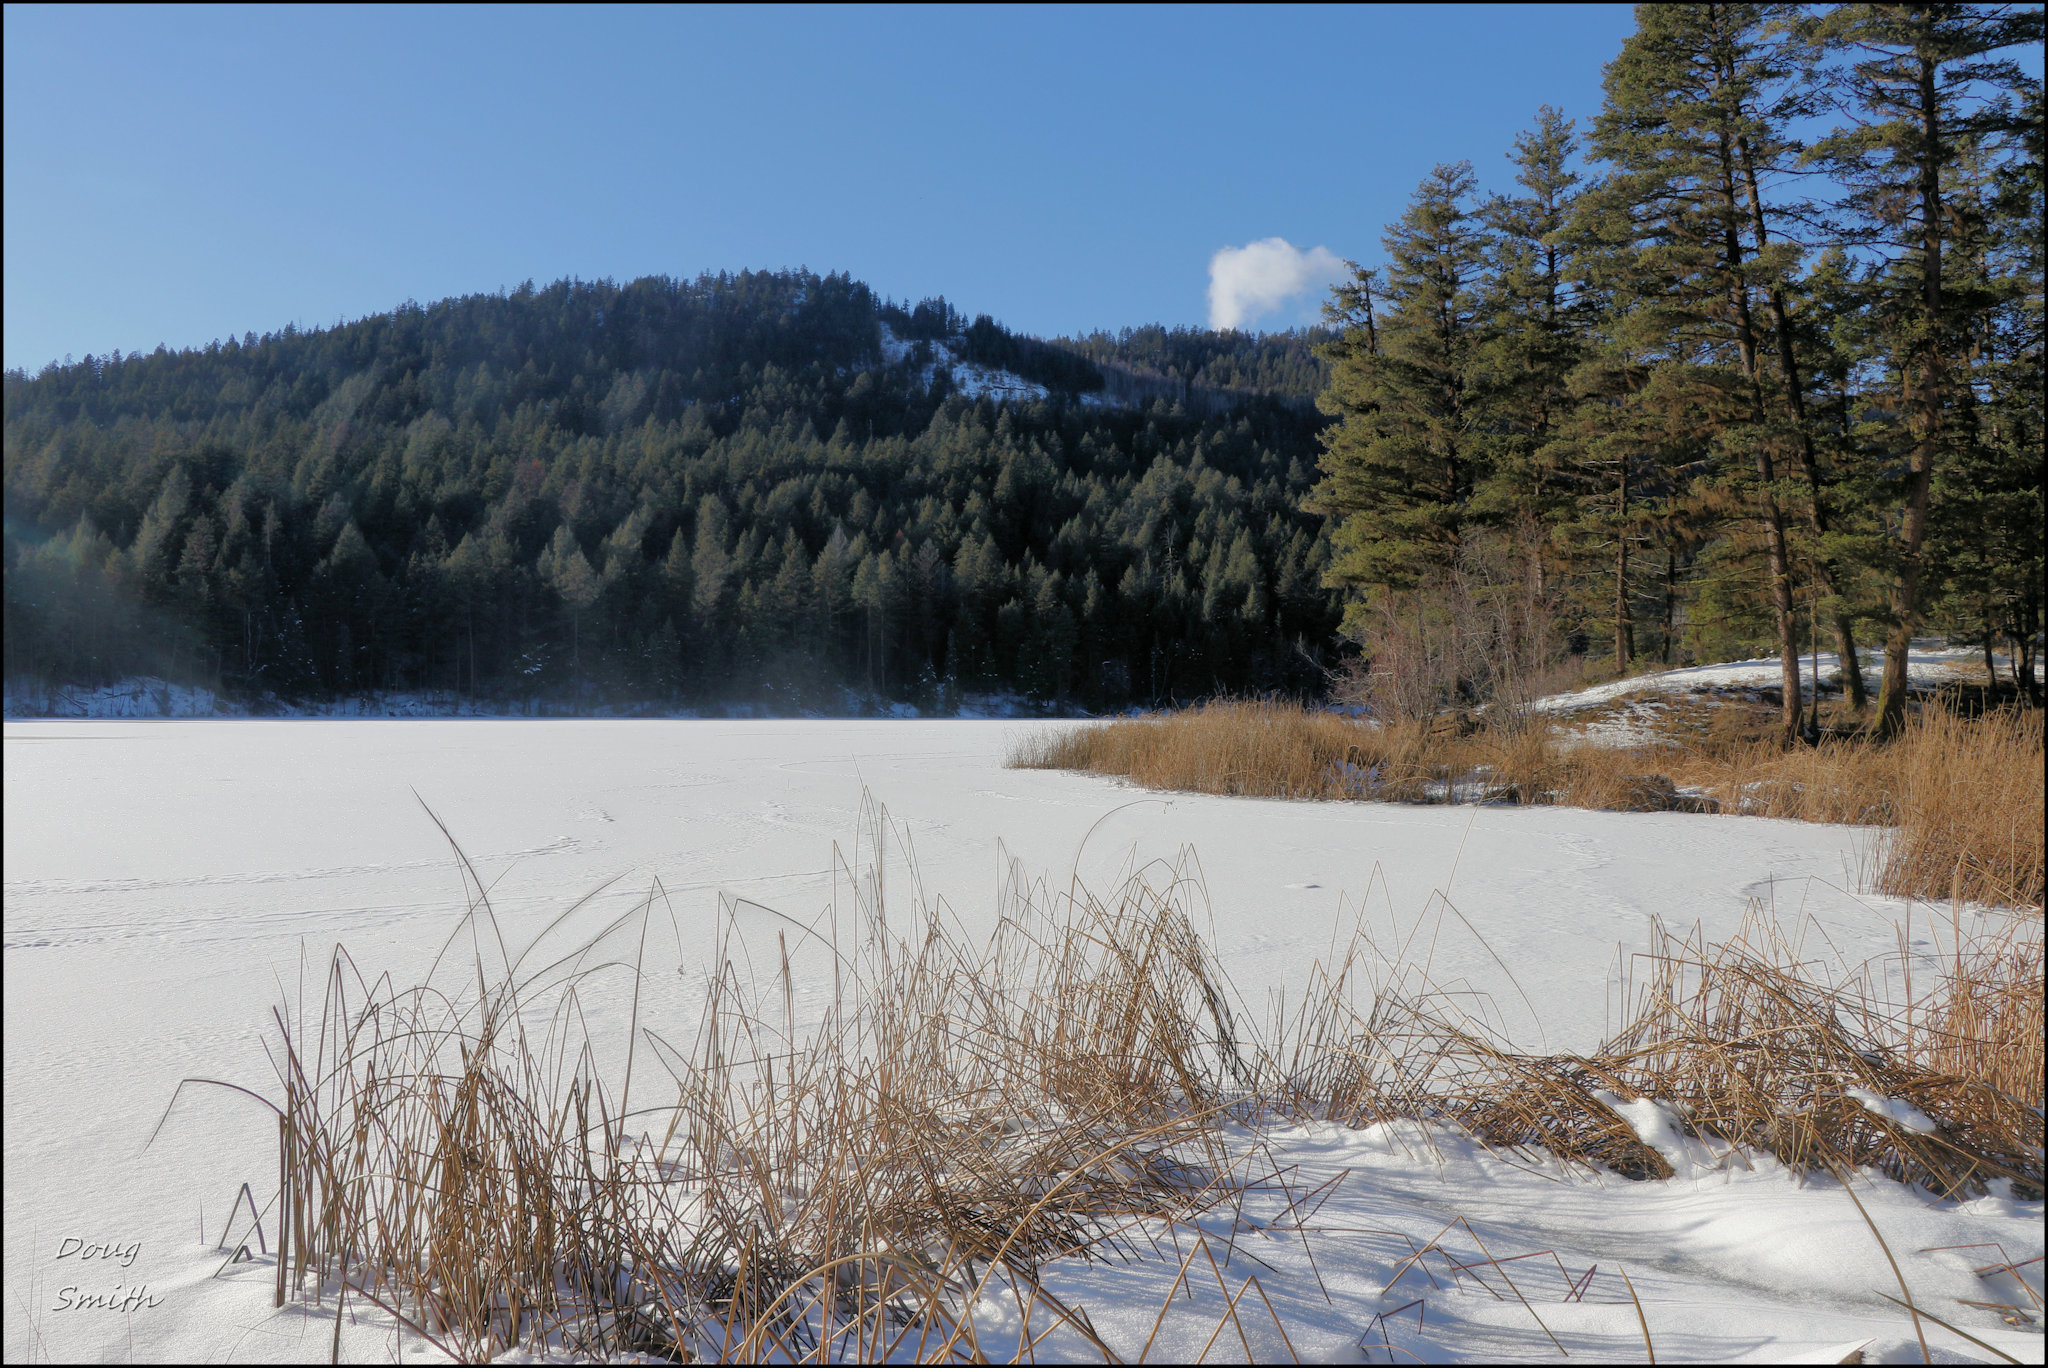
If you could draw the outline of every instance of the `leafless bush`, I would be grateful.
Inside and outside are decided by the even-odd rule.
[[[1354,611],[1348,627],[1364,649],[1359,660],[1347,668],[1337,687],[1340,698],[1365,705],[1381,719],[1430,717],[1448,709],[1492,705],[1506,722],[1532,700],[1557,690],[1578,673],[1567,656],[1552,597],[1540,586],[1535,557],[1515,538],[1481,534],[1465,541],[1452,568],[1413,589],[1385,592]]]

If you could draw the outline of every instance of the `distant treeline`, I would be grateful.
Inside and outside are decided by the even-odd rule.
[[[1022,337],[935,299],[902,308],[847,277],[782,272],[555,285],[412,306],[331,329],[253,335],[198,350],[90,358],[5,380],[6,668],[9,675],[88,684],[145,672],[208,684],[236,695],[310,698],[372,689],[429,689],[618,706],[756,699],[785,706],[839,707],[855,695],[937,705],[966,690],[1009,690],[1103,707],[1228,691],[1316,688],[1340,616],[1318,518],[1301,510],[1319,448],[1310,339],[1151,331],[1065,344]],[[1097,361],[1244,393],[1230,403],[1114,402]],[[964,395],[943,357],[1011,371],[1049,392],[1028,404]]]
[[[1142,400],[1163,397],[1192,405],[1223,408],[1247,395],[1273,396],[1312,405],[1329,380],[1329,368],[1321,352],[1339,335],[1332,329],[1314,328],[1262,334],[1151,326],[1058,339],[1056,346],[1094,361],[1104,376],[1103,387],[1112,394]]]

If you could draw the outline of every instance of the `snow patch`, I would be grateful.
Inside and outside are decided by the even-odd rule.
[[[381,691],[314,701],[286,701],[269,694],[253,702],[224,698],[205,688],[172,684],[156,678],[133,678],[95,688],[10,684],[4,699],[7,720],[102,720],[258,718],[320,720],[358,719],[625,720],[695,720],[705,716],[734,720],[808,719],[872,717],[911,722],[931,715],[989,719],[1085,715],[1069,704],[1040,703],[1010,691],[963,694],[947,681],[938,709],[845,687],[820,702],[733,700],[693,708],[651,704],[587,705],[572,712],[561,699],[478,699],[444,691]]]
[[[97,687],[49,686],[28,682],[9,682],[3,699],[6,718],[38,717],[76,719],[198,718],[240,714],[243,710],[229,702],[225,704],[209,689],[169,683],[156,677],[139,677]]]
[[[988,367],[961,359],[955,351],[955,340],[933,340],[929,343],[932,359],[918,369],[917,378],[920,385],[928,388],[941,368],[950,373],[957,391],[972,398],[989,397],[999,401],[1028,402],[1049,398],[1050,390],[1005,369]],[[902,364],[910,358],[916,344],[897,337],[887,324],[879,324],[884,358],[889,365]]]
[[[1908,1102],[1887,1097],[1861,1087],[1846,1087],[1843,1094],[1860,1102],[1866,1110],[1909,1129],[1923,1133],[1934,1133],[1938,1127],[1934,1120]]]
[[[1694,666],[1632,677],[1535,700],[1529,707],[1538,712],[1566,712],[1603,704],[1628,695],[1777,687],[1782,679],[1782,663],[1774,657]],[[1981,652],[1966,648],[1928,648],[1909,651],[1907,676],[1912,684],[1929,688],[1958,680],[1973,660],[1981,661]],[[1819,677],[1823,682],[1840,679],[1840,657],[1824,652],[1818,655]],[[1863,672],[1874,687],[1883,661],[1883,651],[1864,652]],[[1800,656],[1801,688],[1811,689],[1815,681],[1814,656]]]

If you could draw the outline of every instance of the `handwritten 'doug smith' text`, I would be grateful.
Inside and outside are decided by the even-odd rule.
[[[124,1314],[160,1305],[163,1299],[151,1293],[146,1282],[129,1287],[123,1282],[116,1282],[111,1289],[86,1290],[74,1285],[62,1287],[57,1294],[55,1310],[103,1310]],[[141,1242],[94,1242],[69,1236],[60,1243],[57,1260],[78,1259],[81,1263],[112,1262],[124,1269],[131,1267],[140,1254]]]

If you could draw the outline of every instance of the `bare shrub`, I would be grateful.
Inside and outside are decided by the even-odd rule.
[[[1364,650],[1337,683],[1340,698],[1365,705],[1380,719],[1428,718],[1446,709],[1489,705],[1513,715],[1535,698],[1556,691],[1578,675],[1579,663],[1568,658],[1551,597],[1539,587],[1534,556],[1516,539],[1481,534],[1464,541],[1452,568],[1415,588],[1381,593],[1367,604],[1355,606],[1346,625]]]

